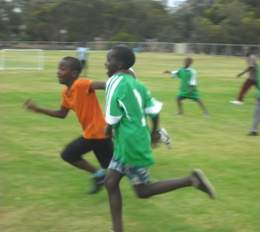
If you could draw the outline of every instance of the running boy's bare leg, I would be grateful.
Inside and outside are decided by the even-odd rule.
[[[91,173],[94,173],[98,170],[93,165],[84,159],[82,158],[83,154],[90,152],[92,149],[90,140],[86,140],[86,139],[82,137],[78,137],[80,138],[77,138],[68,144],[60,154],[62,159],[75,167]]]
[[[109,169],[105,179],[105,185],[108,193],[110,208],[111,214],[112,216],[113,232],[123,232],[122,207],[122,198],[119,184],[123,175],[116,171]]]
[[[208,115],[208,111],[206,107],[201,99],[198,99],[197,102],[200,107],[205,115]]]
[[[197,169],[196,169],[192,171],[191,175],[183,178],[173,179],[172,180],[160,181],[153,183],[134,185],[134,188],[136,192],[138,197],[142,198],[146,198],[150,197],[154,195],[160,194],[168,192],[182,188],[192,186],[203,192],[205,192],[211,198],[215,198],[215,192],[214,188],[208,180],[207,178],[201,170]]]
[[[86,171],[91,173],[95,173],[97,170],[97,168],[95,167],[86,160],[85,159],[81,159],[81,160],[76,161],[72,163],[69,163],[72,165],[78,168]]]
[[[89,192],[87,193],[92,194],[96,193],[100,190],[104,183],[105,174],[105,170],[107,167],[111,159],[113,150],[112,141],[107,139],[101,140],[90,140],[86,139],[81,136],[70,143],[64,149],[61,154],[62,159],[72,165],[78,168],[87,172],[92,173],[92,180],[93,184]],[[97,168],[85,159],[83,159],[83,155],[91,151],[93,151],[102,168]]]
[[[192,182],[190,177],[183,177],[185,178],[174,179],[170,180],[160,181],[153,183],[144,184],[134,185],[134,188],[139,198],[146,198],[159,194],[164,193],[175,190],[179,188],[187,187],[192,186]]]
[[[184,99],[179,98],[178,97],[176,101],[177,101],[178,112],[177,113],[178,115],[182,115],[184,112],[183,111],[183,107],[182,100]]]
[[[244,98],[244,97],[250,88],[254,85],[255,85],[255,82],[253,80],[249,79],[245,80],[245,81],[241,87],[240,91],[237,97],[237,100],[241,102],[243,102]]]

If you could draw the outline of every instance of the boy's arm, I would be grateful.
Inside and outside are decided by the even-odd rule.
[[[152,123],[151,134],[151,138],[152,144],[155,144],[159,142],[160,140],[160,135],[158,131],[159,127],[159,114],[154,114],[156,115],[150,115],[150,116]]]
[[[171,71],[170,70],[166,70],[162,72],[165,74],[171,74]]]
[[[192,92],[195,88],[197,86],[193,85],[189,85],[189,92],[192,93]]]
[[[33,102],[32,102],[31,98],[24,103],[25,108],[33,112],[44,114],[49,116],[58,118],[62,118],[62,119],[66,117],[69,111],[70,110],[64,107],[62,105],[59,110],[53,110],[47,109],[40,107]]]
[[[196,88],[196,84],[194,83],[190,83],[189,88],[189,93],[191,94],[194,90]]]
[[[105,135],[110,138],[112,138],[113,134],[113,129],[112,125],[107,124],[107,126],[105,128]]]
[[[152,144],[156,145],[160,140],[160,135],[158,131],[159,127],[159,114],[161,110],[163,104],[155,99],[151,97],[150,93],[151,92],[146,90],[146,95],[145,106],[144,110],[145,114],[149,116],[151,120],[152,123],[151,128],[151,138]]]
[[[105,90],[106,84],[106,82],[104,82],[92,81],[90,87],[90,89],[95,90],[101,90],[99,89],[104,90]]]
[[[253,67],[251,66],[249,67],[248,67],[243,71],[236,76],[239,77],[250,71]]]
[[[162,73],[166,74],[170,74],[172,78],[173,77],[178,77],[178,76],[177,73],[178,75],[178,70],[174,70],[170,71],[171,70],[166,70]]]
[[[189,84],[189,92],[192,93],[192,91],[196,88],[197,84],[197,74],[196,70],[192,69],[191,70],[191,78]]]

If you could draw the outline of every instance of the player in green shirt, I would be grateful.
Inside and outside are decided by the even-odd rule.
[[[123,232],[122,217],[122,198],[119,185],[123,176],[127,176],[132,184],[138,198],[147,198],[157,194],[169,192],[180,188],[193,186],[209,195],[213,199],[215,195],[213,188],[201,170],[196,169],[192,171],[190,175],[181,178],[155,182],[150,181],[148,170],[149,166],[155,162],[152,154],[151,143],[156,143],[159,139],[158,129],[159,121],[159,114],[162,104],[151,97],[150,91],[127,70],[135,64],[135,56],[132,50],[124,46],[116,46],[108,52],[106,66],[108,70],[109,79],[106,85],[106,112],[105,118],[108,125],[107,130],[107,134],[114,134],[114,155],[110,163],[105,181],[105,185],[108,192],[114,232]],[[152,123],[152,128],[150,133],[146,120],[146,116],[150,116]]]
[[[181,68],[177,70],[173,71],[165,70],[164,73],[173,75],[172,76],[172,77],[176,77],[180,79],[180,85],[179,92],[177,96],[177,100],[178,112],[177,114],[183,114],[183,110],[182,101],[185,99],[191,99],[197,102],[201,108],[205,115],[208,115],[208,112],[204,104],[199,95],[199,93],[197,89],[197,73],[195,69],[191,68],[192,62],[193,64],[193,59],[189,57],[188,57],[184,59],[184,66]]]

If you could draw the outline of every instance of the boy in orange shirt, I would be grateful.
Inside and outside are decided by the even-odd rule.
[[[105,170],[109,164],[113,154],[113,148],[112,139],[105,137],[105,127],[106,125],[102,111],[95,92],[95,89],[104,89],[106,83],[100,82],[96,82],[86,79],[80,79],[78,78],[82,70],[81,65],[79,60],[73,57],[64,57],[59,64],[57,75],[60,84],[64,84],[66,87],[62,94],[62,102],[59,110],[55,110],[45,109],[37,105],[30,100],[25,101],[25,107],[29,110],[38,113],[44,114],[49,116],[64,119],[68,114],[70,109],[75,112],[83,130],[83,135],[69,143],[62,152],[61,155],[62,159],[74,166],[85,171],[93,174],[94,186],[88,193],[94,193],[98,192],[103,184],[105,175]],[[102,168],[98,169],[81,156],[89,152],[93,151]]]

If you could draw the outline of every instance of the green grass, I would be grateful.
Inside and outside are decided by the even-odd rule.
[[[205,171],[215,186],[218,193],[218,200],[210,201],[205,195],[191,188],[184,189],[151,198],[147,200],[141,200],[136,198],[127,180],[123,179],[121,187],[124,199],[124,223],[126,232],[171,232],[175,231],[188,232],[260,232],[259,214],[260,210],[260,190],[259,179],[260,147],[259,138],[246,136],[251,124],[255,101],[253,88],[246,97],[246,104],[242,106],[231,105],[229,101],[235,97],[244,79],[236,79],[235,75],[245,67],[243,58],[196,55],[194,66],[199,72],[199,88],[203,99],[210,112],[210,117],[205,118],[196,104],[190,101],[184,101],[185,116],[175,116],[176,109],[175,98],[179,83],[162,74],[164,70],[177,68],[182,64],[183,56],[160,53],[139,53],[135,69],[139,77],[152,91],[154,96],[165,104],[161,114],[161,126],[166,128],[174,141],[174,149],[168,150],[163,146],[154,150],[156,163],[151,169],[152,180],[167,179],[187,175],[193,167],[200,167]],[[65,121],[27,112],[23,108],[23,102],[30,97],[41,106],[55,108],[59,107],[61,86],[57,82],[56,69],[59,59],[69,53],[48,51],[46,55],[45,71],[0,71],[0,230],[4,232],[107,232],[111,226],[107,196],[105,190],[93,196],[86,195],[86,191],[89,187],[89,176],[63,162],[58,154],[64,146],[82,132],[73,112]],[[92,80],[106,80],[104,65],[106,53],[94,52],[90,54],[89,75]],[[99,91],[98,95],[102,103],[104,102],[104,93]],[[91,153],[89,157],[96,165],[96,161]]]

